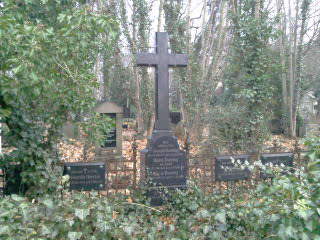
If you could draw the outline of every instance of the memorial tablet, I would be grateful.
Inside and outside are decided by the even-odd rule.
[[[220,156],[216,157],[215,173],[215,177],[216,181],[231,181],[242,180],[246,180],[250,177],[250,172],[247,168],[243,169],[239,166],[239,167],[235,166],[235,163],[232,162],[232,158],[233,159],[237,162],[239,159],[241,164],[243,164],[247,161],[249,161],[249,155],[232,155],[234,156],[228,155],[230,156]]]
[[[70,183],[69,190],[77,190],[81,191],[82,190],[86,191],[97,190],[104,190],[105,186],[105,163],[81,163],[77,162],[75,163],[64,163],[64,175],[69,175],[70,179],[69,180]]]
[[[177,144],[177,140],[171,136],[164,136],[159,138],[151,145],[151,149],[146,153],[146,171],[147,177],[151,182],[157,186],[186,186],[187,164],[185,152],[179,149],[179,145]]]
[[[289,167],[293,167],[294,153],[275,153],[271,154],[262,154],[261,156],[261,160],[262,164],[267,165],[265,164],[272,163],[273,165],[274,166],[279,166],[282,164],[285,166]],[[270,174],[268,174],[261,172],[260,175],[261,178],[269,178],[274,177]],[[285,174],[284,171],[283,174]]]

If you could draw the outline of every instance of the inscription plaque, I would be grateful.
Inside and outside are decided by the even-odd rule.
[[[265,164],[272,163],[274,167],[276,165],[280,166],[282,164],[287,167],[293,167],[294,154],[292,153],[274,153],[272,154],[262,154],[261,156],[261,160],[262,164],[267,165]],[[261,178],[271,178],[274,176],[271,174],[261,172],[260,175]],[[285,174],[285,172],[281,173],[284,174]]]
[[[105,163],[81,163],[77,162],[75,163],[64,163],[64,175],[69,175],[70,179],[69,178],[70,185],[69,190],[82,190],[86,191],[97,190],[104,190],[105,186]]]
[[[186,160],[186,156],[184,151],[180,150],[177,141],[174,137],[167,136],[163,136],[156,140],[152,145],[152,149],[149,150],[146,155],[146,172],[148,180],[150,180],[157,186],[175,186],[186,185],[187,164]]]
[[[232,156],[220,156],[216,157],[215,173],[215,177],[216,181],[231,181],[242,180],[246,180],[248,179],[250,175],[250,171],[246,168],[242,169],[239,165],[239,167],[234,165],[236,164],[232,162],[232,159],[236,160],[234,161],[236,162],[240,161],[241,165],[245,163],[245,161],[249,161],[249,155],[236,155]]]
[[[106,115],[111,118],[113,126],[104,136],[103,148],[111,148],[116,147],[116,142],[117,144],[116,138],[117,140],[116,123],[116,113],[103,113],[103,115]]]
[[[159,192],[162,192],[162,187],[166,187],[168,189],[185,189],[187,181],[187,161],[185,152],[180,149],[176,138],[172,136],[164,135],[166,136],[157,136],[153,135],[151,139],[147,148],[142,151],[142,179],[148,183],[149,189],[146,194],[151,198],[151,205],[159,205],[163,204],[163,195]]]

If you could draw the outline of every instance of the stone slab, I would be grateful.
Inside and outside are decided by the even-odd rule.
[[[148,187],[153,189],[148,192],[148,196],[151,197],[151,203],[162,202],[158,199],[159,197],[155,192],[162,187],[173,189],[182,189],[186,187],[187,183],[187,160],[186,155],[184,151],[180,150],[177,138],[173,136],[168,132],[154,131],[152,137],[149,139],[147,148],[141,151],[141,157],[142,161],[141,168],[141,177],[144,182],[148,184]]]
[[[290,152],[292,153],[279,153],[265,154],[261,154],[261,160],[262,164],[272,163],[274,166],[276,165],[280,166],[282,164],[285,166],[289,167],[293,167],[294,153]],[[270,174],[268,174],[261,172],[260,175],[261,178],[269,178],[274,177]]]
[[[250,176],[250,172],[247,168],[243,169],[239,167],[235,166],[235,165],[232,161],[233,158],[236,162],[240,159],[241,164],[244,164],[246,160],[247,161],[249,162],[249,155],[227,155],[223,156],[220,156],[216,157],[215,172],[215,177],[216,181],[230,181],[243,180],[247,180]]]
[[[70,184],[69,189],[70,191],[75,190],[83,191],[100,190],[105,190],[105,178],[106,168],[105,163],[100,162],[88,163],[84,163],[76,162],[74,163],[64,163],[64,175],[69,175],[70,179],[69,178]]]

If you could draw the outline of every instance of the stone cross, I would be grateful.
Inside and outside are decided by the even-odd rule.
[[[170,130],[169,113],[169,73],[168,68],[173,66],[182,67],[187,66],[188,61],[187,54],[168,54],[168,34],[165,32],[156,32],[156,53],[137,53],[137,57],[136,61],[138,66],[152,66],[156,68],[155,74],[156,76],[156,82],[155,86],[156,90],[155,106],[156,110],[156,120],[154,130]]]

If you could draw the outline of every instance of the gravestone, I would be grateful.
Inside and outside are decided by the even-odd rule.
[[[110,152],[115,154],[116,155],[122,155],[122,127],[123,111],[123,107],[119,106],[116,104],[112,102],[102,102],[96,106],[94,110],[99,113],[103,115],[105,115],[111,118],[113,123],[115,127],[112,128],[109,132],[105,134],[105,138],[103,143],[102,146],[96,148],[96,154],[100,156],[104,155],[105,156],[112,156],[113,154],[112,155],[108,155]]]
[[[168,54],[168,37],[167,33],[161,32],[156,32],[156,53],[137,53],[137,66],[150,66],[155,67],[155,78],[156,82],[155,87],[155,106],[156,120],[152,136],[148,138],[147,148],[141,151],[141,163],[140,178],[142,182],[148,182],[148,195],[151,199],[151,205],[161,205],[164,199],[160,192],[163,187],[170,189],[182,189],[186,188],[187,167],[187,160],[185,152],[179,149],[177,138],[173,136],[170,128],[169,111],[169,74],[168,67],[178,66],[182,67],[187,65],[187,54]]]
[[[69,189],[70,191],[75,190],[82,190],[86,191],[97,190],[105,190],[105,176],[106,172],[105,163],[96,163],[98,162],[90,163],[85,163],[75,162],[73,163],[64,163],[64,175],[69,175],[69,180],[70,184]]]
[[[21,177],[22,168],[20,164],[11,164],[4,167],[4,168],[2,172],[4,181],[3,185],[4,187],[4,195],[19,194],[20,194],[24,195],[29,187],[27,185],[22,183],[22,175]]]
[[[172,124],[177,124],[181,121],[182,115],[180,112],[170,112],[170,120]]]
[[[274,167],[275,165],[279,166],[282,164],[287,167],[293,167],[294,154],[292,153],[272,153],[268,154],[262,154],[260,158],[261,158],[261,160],[262,164],[266,165],[268,163],[272,163]],[[272,174],[269,174],[261,172],[260,175],[260,177],[264,179],[273,177]]]
[[[247,180],[250,176],[250,171],[246,168],[242,169],[239,165],[239,167],[234,164],[238,162],[239,159],[241,165],[245,163],[247,160],[249,163],[249,155],[236,155],[230,156],[232,155],[228,156],[220,156],[216,157],[215,170],[215,177],[216,181],[230,181],[243,180]],[[232,159],[234,159],[235,163],[232,162]]]

